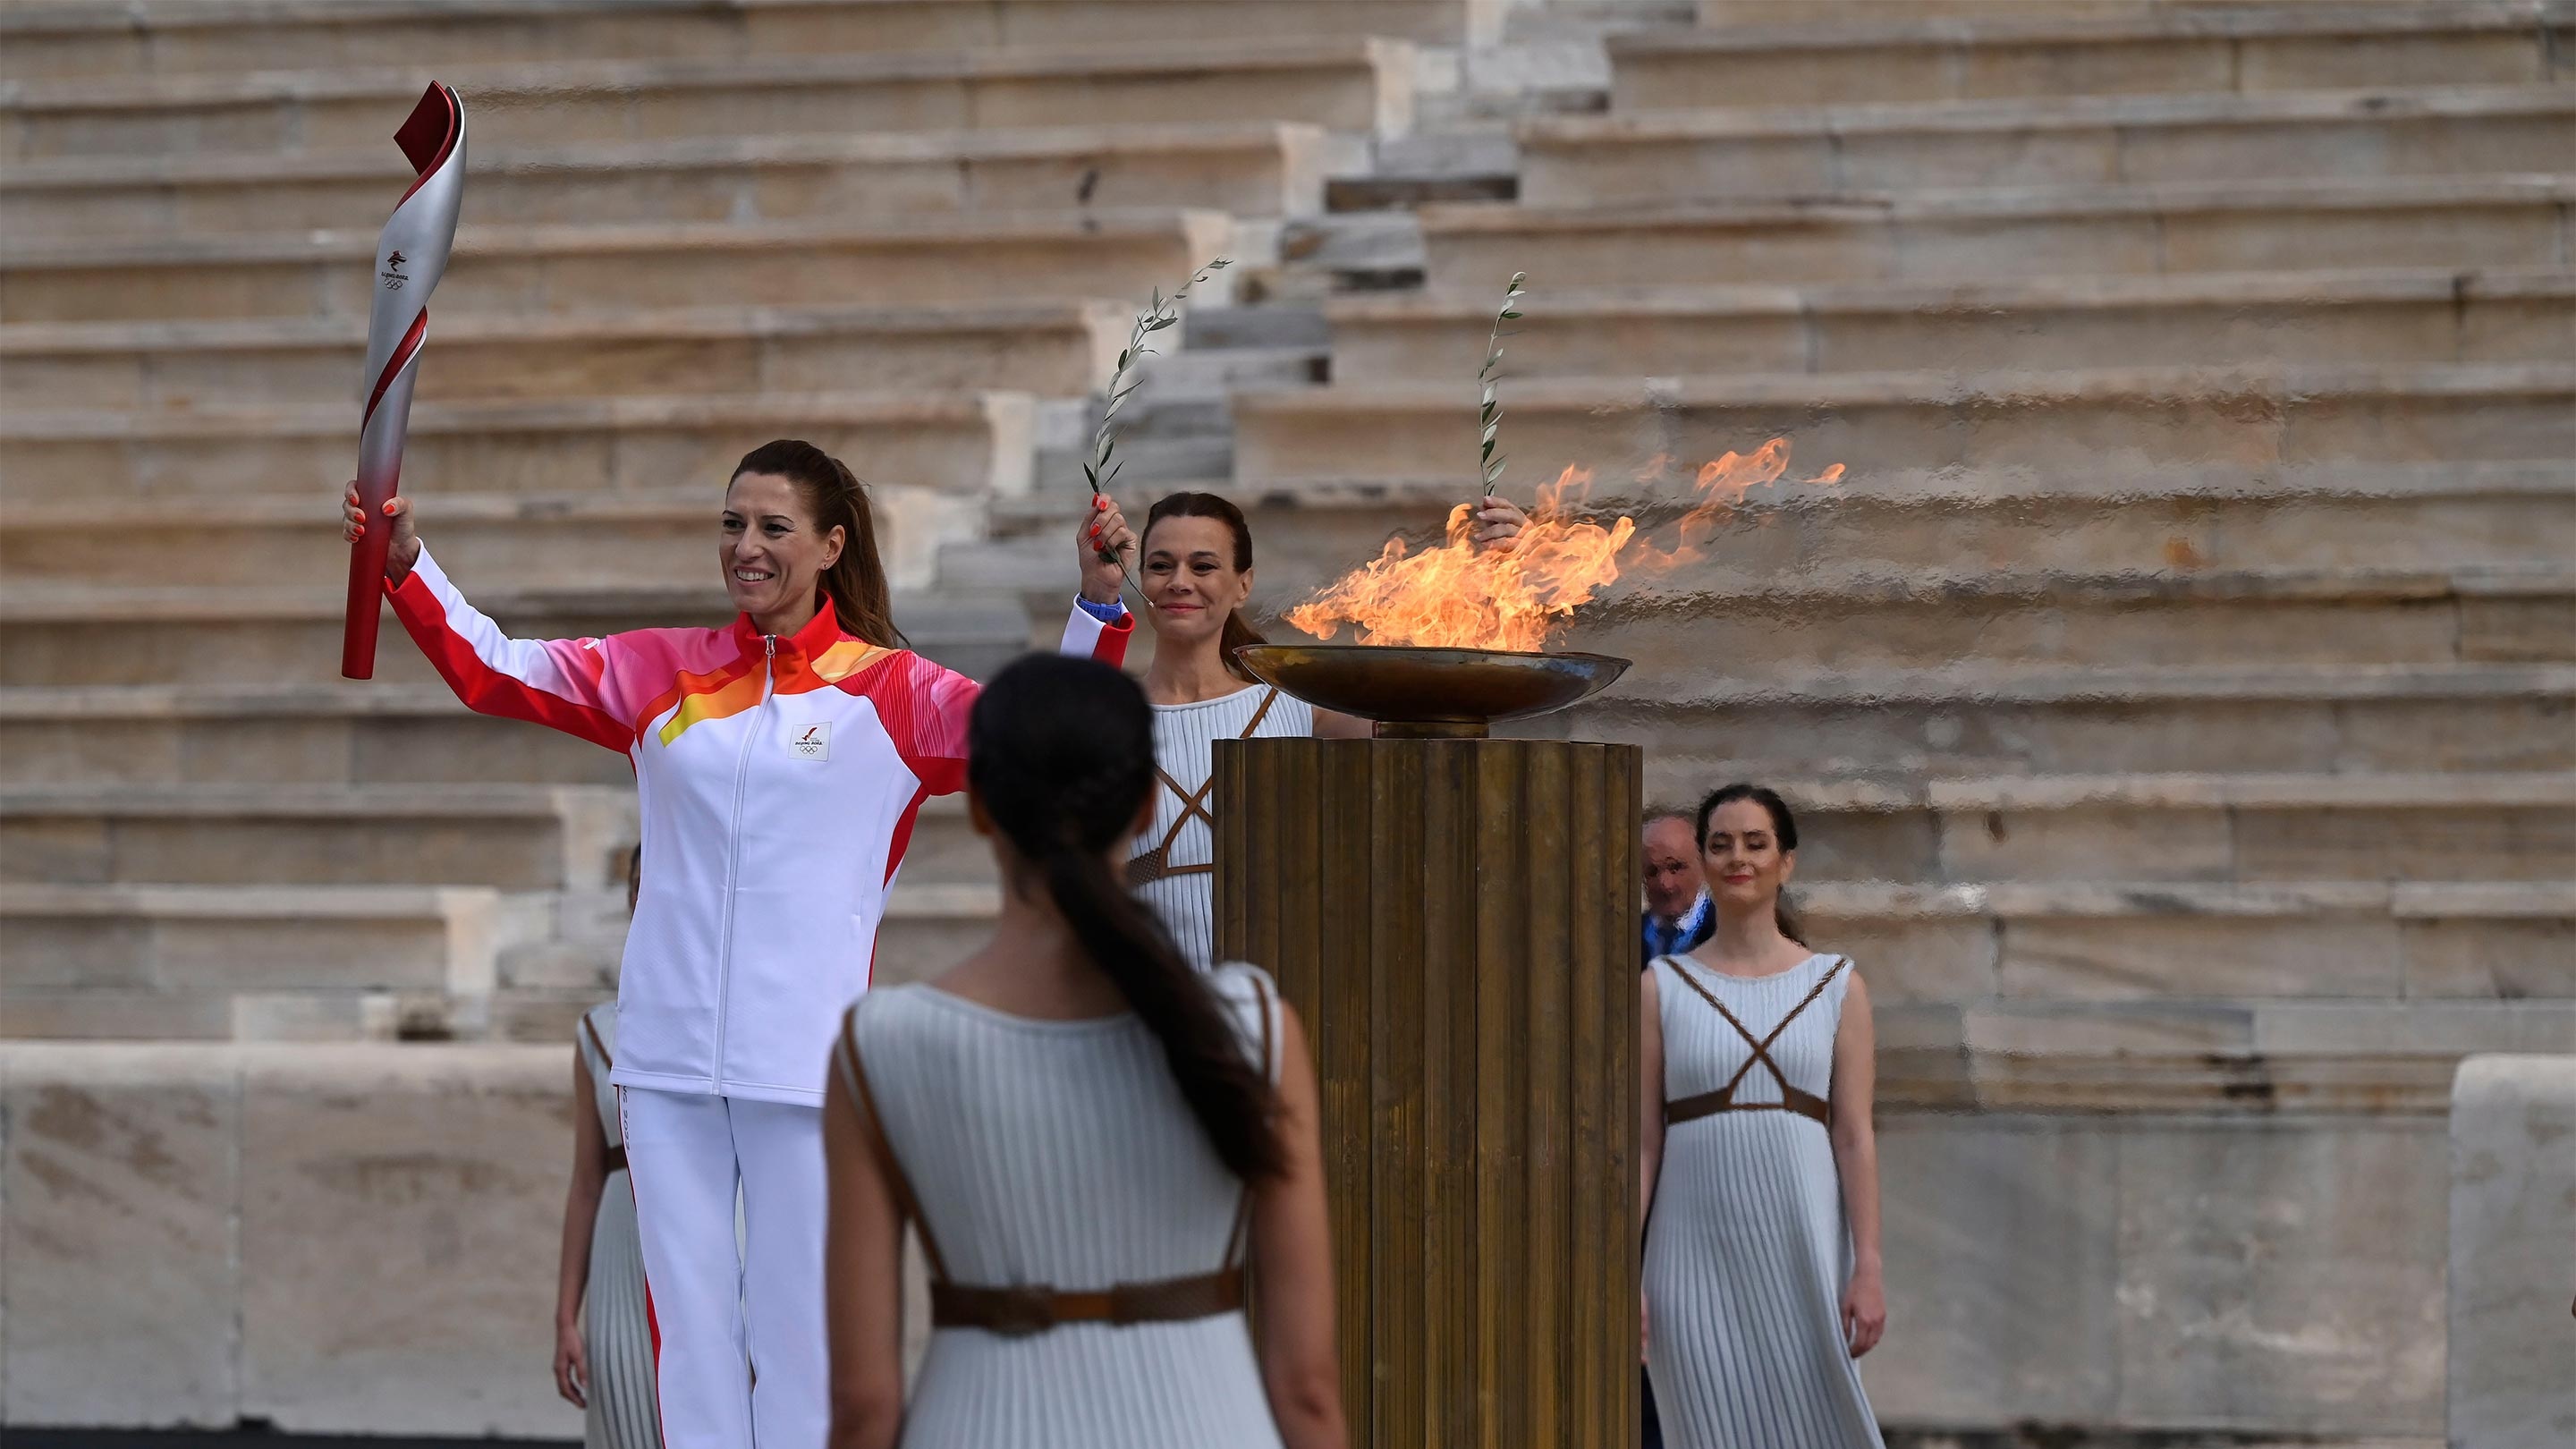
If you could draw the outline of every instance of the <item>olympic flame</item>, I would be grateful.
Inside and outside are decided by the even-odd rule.
[[[383,594],[382,579],[392,531],[381,511],[397,491],[414,385],[427,330],[427,303],[448,261],[458,217],[466,155],[462,102],[453,88],[433,82],[394,138],[417,175],[381,231],[377,250],[367,358],[361,382],[364,401],[356,481],[362,515],[370,526],[352,548],[342,662],[344,678],[371,678]]]
[[[1776,437],[1748,454],[1726,453],[1696,469],[1691,506],[1669,526],[1646,537],[1632,517],[1623,514],[1607,524],[1590,507],[1593,471],[1571,466],[1540,492],[1517,546],[1508,552],[1475,548],[1472,509],[1463,503],[1450,511],[1442,544],[1415,553],[1400,536],[1387,542],[1380,555],[1285,614],[1288,624],[1319,639],[1332,639],[1343,624],[1353,625],[1362,644],[1536,652],[1583,605],[1619,579],[1657,577],[1705,559],[1708,541],[1752,489],[1786,477],[1790,454],[1788,440]],[[1833,486],[1845,473],[1839,463],[1798,482],[1807,486]],[[1657,457],[1636,481],[1657,482],[1673,466],[1670,457]]]

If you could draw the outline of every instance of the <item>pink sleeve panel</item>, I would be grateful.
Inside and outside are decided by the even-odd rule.
[[[946,795],[965,788],[968,720],[981,686],[976,681],[908,651],[887,661],[885,666],[857,676],[905,764],[922,783],[923,795]]]
[[[632,747],[633,730],[616,705],[606,641],[597,639],[531,641],[510,638],[494,622],[467,603],[424,548],[408,577],[387,590],[398,617],[460,700],[476,713],[542,724],[625,754]]]
[[[1077,604],[1072,605],[1059,650],[1062,654],[1093,659],[1117,667],[1122,666],[1134,628],[1133,612],[1123,613],[1115,623],[1104,623]]]

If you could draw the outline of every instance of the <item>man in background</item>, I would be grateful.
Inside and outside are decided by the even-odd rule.
[[[1687,952],[1706,940],[1713,929],[1713,913],[1706,893],[1692,817],[1677,811],[1651,812],[1643,826],[1644,910],[1641,923],[1641,968],[1660,956]]]

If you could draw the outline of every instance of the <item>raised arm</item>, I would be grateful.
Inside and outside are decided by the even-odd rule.
[[[1258,1344],[1265,1390],[1286,1449],[1346,1449],[1348,1440],[1335,1341],[1330,1239],[1322,1168],[1317,1086],[1307,1039],[1295,1010],[1280,1003],[1280,1128],[1287,1151],[1287,1172],[1258,1191],[1254,1203],[1251,1245],[1257,1284]]]
[[[413,524],[410,500],[398,496],[386,504],[384,518],[372,521],[361,516],[353,483],[344,499],[345,535],[353,541],[371,527],[391,527],[395,536],[387,556],[386,589],[399,619],[461,701],[478,713],[542,724],[621,752],[631,748],[630,725],[616,706],[604,640],[523,640],[511,638],[465,599],[422,546]]]
[[[824,1116],[828,1197],[826,1280],[832,1415],[830,1449],[893,1449],[900,1429],[904,1394],[901,1360],[901,1242],[904,1218],[883,1164],[891,1157],[872,1113],[850,1086],[856,1063],[846,1042],[834,1057],[838,1068],[827,1091]]]
[[[1855,969],[1849,983],[1836,1036],[1830,1097],[1833,1148],[1855,1256],[1853,1273],[1840,1307],[1847,1341],[1854,1358],[1870,1352],[1884,1334],[1886,1317],[1881,1250],[1879,1177],[1873,1118],[1875,1073],[1874,1023],[1865,984]]]

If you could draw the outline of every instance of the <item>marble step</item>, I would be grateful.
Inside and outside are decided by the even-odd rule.
[[[928,501],[1026,490],[1030,479],[1035,404],[1024,394],[763,393],[743,395],[619,396],[418,404],[412,412],[403,474],[425,498],[463,484],[505,499],[533,494],[584,495],[602,512],[624,497],[693,484],[711,501],[744,453],[770,436],[804,437],[847,461],[869,483]],[[196,504],[293,499],[330,505],[352,473],[356,408],[352,402],[227,404],[192,408],[30,409],[0,413],[0,461],[9,508],[33,522],[73,497],[189,495]]]
[[[1790,438],[1792,478],[1841,463],[1850,479],[1901,468],[2044,474],[2091,470],[2133,475],[2224,458],[2254,469],[2292,464],[2534,460],[2576,458],[2576,362],[2541,363],[2215,366],[1978,374],[1949,371],[1715,377],[1535,379],[1504,385],[1501,447],[1525,489],[1575,466],[1614,478],[1749,450],[1775,434]],[[1472,474],[1476,394],[1463,367],[1454,383],[1394,382],[1238,393],[1234,400],[1236,480],[1247,492],[1311,480],[1438,479]]]
[[[1854,882],[1791,888],[1803,932],[1821,948],[1851,955],[1883,1009],[1882,1051],[1942,1050],[2061,1058],[2206,1053],[2209,1057],[2458,1054],[2487,1049],[2562,1050],[2576,1031],[2576,969],[2565,945],[2576,936],[2576,897],[2560,882],[2315,882],[2252,885],[2108,880],[1970,883],[1942,886]]]
[[[720,307],[549,315],[437,313],[433,350],[416,376],[419,402],[568,398],[632,393],[1025,392],[1044,397],[1085,396],[1106,385],[1129,331],[1133,310],[1121,299],[1015,305]],[[364,364],[366,320],[336,318],[0,324],[0,399],[9,407],[180,407],[350,395]]]
[[[0,684],[31,686],[93,684],[331,683],[338,678],[344,595],[338,585],[134,589],[109,584],[60,582],[0,592]],[[716,576],[703,531],[686,577],[704,577],[703,583],[520,586],[518,575],[461,546],[451,560],[475,604],[515,638],[586,638],[642,627],[725,627],[735,614]],[[980,679],[1035,643],[1050,645],[1061,629],[1070,589],[1057,593],[1052,614],[1040,625],[1018,599],[990,603],[956,595],[896,592],[894,615],[914,651]],[[389,684],[433,685],[438,678],[387,606],[382,615],[376,678]]]
[[[500,894],[488,888],[89,886],[0,884],[0,1008],[14,1037],[101,1037],[288,1039],[390,1038],[424,1029],[473,1036],[496,979],[496,957],[508,925]]]
[[[517,891],[622,887],[626,853],[638,837],[632,791],[578,787],[381,785],[352,787],[40,788],[0,791],[0,882],[56,884],[161,884],[257,886],[454,885]]]
[[[1820,105],[1534,118],[1519,126],[1520,202],[1538,206],[1606,205],[1982,186],[2084,185],[2565,171],[2576,154],[2576,88],[2563,84],[2472,88],[2055,98],[2027,101]]]
[[[2493,774],[2232,775],[2228,774],[2003,777],[1927,780],[1771,779],[1800,815],[1799,883],[1892,882],[1910,885],[2116,881],[2141,886],[2177,882],[2295,888],[2330,882],[2558,883],[2576,879],[2576,773],[2514,772]],[[1685,808],[1726,780],[1700,773],[1721,762],[1656,759],[1649,768],[1648,792]]]
[[[1534,289],[1766,283],[2012,281],[2034,278],[2371,268],[2557,268],[2566,265],[2576,176],[2463,176],[1914,192],[1733,203],[1659,204],[1618,207],[1433,206],[1418,213],[1430,286],[1487,298],[1515,271],[1528,273]]]
[[[1922,671],[1820,669],[1800,680],[1736,679],[1704,666],[1684,677],[1634,673],[1606,694],[1513,732],[1639,744],[1651,758],[1707,758],[1713,741],[1725,741],[1723,766],[1692,772],[1697,778],[1864,773],[2080,774],[2246,772],[2563,771],[2576,765],[2576,667],[2554,664],[2060,668],[1975,663]]]
[[[732,134],[805,135],[1053,126],[1077,116],[1089,126],[1297,120],[1344,133],[1399,136],[1412,126],[1413,49],[1401,40],[1329,38],[1270,41],[1195,40],[1129,49],[1076,48],[972,51],[918,55],[805,55],[737,61],[679,60],[489,64],[426,69],[413,65],[222,75],[0,82],[0,155],[13,162],[79,157],[226,154],[353,148],[353,138],[391,134],[434,78],[466,97],[470,144],[494,148],[671,140]]]
[[[478,150],[468,163],[469,216],[538,223],[750,222],[1076,207],[1209,207],[1256,218],[1320,212],[1326,175],[1361,164],[1355,149],[1304,123],[1211,121],[1193,124],[800,136],[724,135],[642,143],[600,142]],[[397,151],[380,148],[275,154],[82,157],[14,164],[0,180],[0,239],[13,242],[112,236],[134,238],[362,227],[379,222],[412,175]]]
[[[1951,368],[1967,357],[1988,368],[2039,369],[2274,363],[2561,361],[2576,358],[2576,274],[2556,265],[2473,270],[2303,271],[2018,280],[1560,290],[1535,295],[1506,345],[1510,377],[1668,374],[1839,372]],[[1398,382],[1451,373],[1482,358],[1492,320],[1492,300],[1455,292],[1355,295],[1329,301],[1332,379],[1343,384]]]
[[[1176,285],[1214,257],[1239,252],[1233,222],[1212,210],[1025,212],[742,225],[699,223],[464,227],[434,302],[441,319],[474,313],[519,316],[717,306],[927,306],[1135,296]],[[300,234],[15,245],[0,249],[0,312],[14,322],[162,322],[188,319],[363,318],[372,304],[375,229]],[[1230,298],[1233,273],[1220,271],[1203,289],[1212,302]],[[434,331],[424,369],[437,366]]]
[[[2056,13],[2056,7],[2009,4],[1974,7],[1881,0],[1846,16],[1839,7],[1782,12],[1796,23],[1612,36],[1613,110],[1680,109],[1723,96],[1730,105],[1813,104],[1850,96],[1895,102],[2046,96],[2303,90],[2408,85],[2529,84],[2564,79],[2571,73],[2567,36],[2576,23],[2563,9],[2529,0],[2443,0],[2414,4],[2099,7],[2095,15]]]
[[[1830,489],[1791,483],[1750,489],[1698,542],[1705,556],[1677,575],[1631,580],[1627,587],[1816,600],[1851,589],[1854,607],[1920,590],[1964,609],[1983,594],[2001,608],[2013,589],[1962,584],[1973,577],[2046,577],[2173,589],[2171,603],[2228,597],[2226,577],[2304,574],[2321,577],[2554,569],[2576,554],[2576,501],[2562,462],[2537,459],[2519,462],[2382,465],[2342,462],[2246,467],[2211,462],[2145,471],[1898,468],[1852,476]],[[1255,536],[1262,606],[1283,607],[1378,555],[1390,536],[1430,541],[1460,494],[1452,479],[1287,483],[1252,491],[1220,481],[1204,485],[1243,503]],[[1087,495],[1044,489],[992,504],[996,539],[942,549],[938,576],[963,588],[1021,590],[1052,612],[1070,572],[1069,536]],[[1657,548],[1676,544],[1673,521],[1693,489],[1687,465],[1639,483],[1605,472],[1582,511],[1605,520],[1635,516]],[[1119,501],[1131,519],[1142,518],[1159,489],[1121,488]],[[1506,483],[1509,495],[1528,503],[1535,479]]]
[[[1501,26],[1501,0],[1102,0],[771,0],[748,5],[736,0],[466,0],[327,0],[281,5],[254,0],[147,0],[136,3],[51,4],[0,9],[0,78],[15,80],[342,69],[398,61],[417,66],[480,66],[501,53],[526,61],[668,60],[721,61],[825,55],[1069,46],[1152,48],[1182,38],[1220,34],[1243,40],[1369,35],[1453,45],[1494,39]]]
[[[389,784],[333,786],[48,786],[0,790],[0,883],[85,885],[322,886],[404,885],[479,886],[514,892],[573,890],[623,896],[629,854],[639,837],[632,787]],[[969,827],[961,796],[943,796],[924,803],[904,861],[904,880],[917,883],[989,882],[994,876],[989,850]]]
[[[1922,774],[2523,771],[2576,769],[2576,665],[2540,664],[2075,668],[1977,663],[1929,671],[1819,670],[1803,680],[1733,679],[1703,671],[1649,693],[1646,676],[1573,709],[1507,732],[1640,743],[1652,757],[1705,757],[1713,740],[1728,740],[1729,775],[1895,772]],[[0,784],[531,783],[615,785],[632,778],[624,755],[519,722],[471,716],[439,685],[245,683],[221,686],[0,687]]]
[[[0,1007],[10,1037],[289,1040],[477,1039],[542,1031],[565,1041],[579,1009],[612,990],[623,925],[589,925],[574,939],[549,939],[569,898],[483,889],[362,886],[98,886],[6,884],[0,888]],[[989,938],[998,896],[990,884],[905,885],[894,890],[876,944],[876,980],[890,982],[932,976]],[[595,899],[578,904],[597,916]]]

